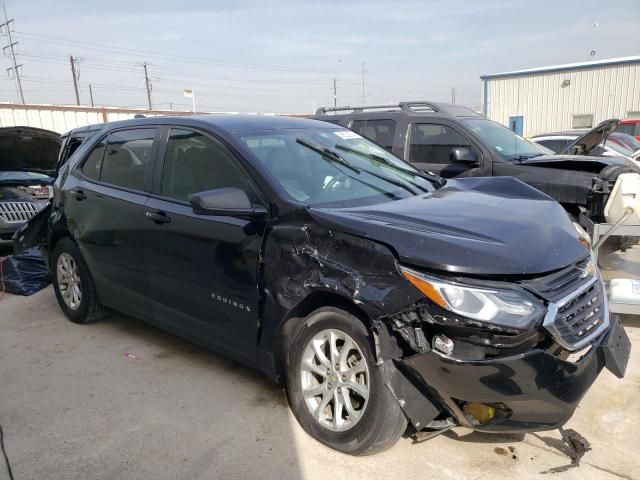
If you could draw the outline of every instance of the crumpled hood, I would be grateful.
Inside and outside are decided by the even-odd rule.
[[[577,155],[556,154],[552,155],[542,155],[526,159],[520,160],[514,163],[532,166],[548,167],[561,169],[581,171],[588,171],[597,173],[606,167],[613,165],[621,165],[630,167],[640,172],[640,170],[635,163],[623,157],[611,156],[595,156]]]
[[[55,174],[58,156],[62,140],[59,134],[52,131],[30,127],[9,127],[0,129],[0,172],[27,171],[50,175]]]
[[[401,262],[429,269],[476,275],[520,275],[541,274],[565,267],[586,257],[589,253],[579,242],[575,229],[562,207],[548,196],[516,179],[508,177],[483,177],[451,180],[443,187],[431,193],[372,206],[353,208],[311,208],[310,213],[315,220],[331,227],[386,244],[395,251]]]

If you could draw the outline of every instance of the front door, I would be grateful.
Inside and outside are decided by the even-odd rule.
[[[154,320],[162,326],[194,338],[241,360],[255,361],[258,319],[258,277],[259,253],[265,225],[259,221],[226,216],[195,215],[188,201],[191,194],[223,187],[234,187],[244,189],[251,199],[257,199],[257,194],[249,176],[231,152],[218,140],[195,130],[173,128],[168,131],[163,165],[156,172],[153,193],[146,206],[145,229],[145,256],[150,285]]]
[[[523,116],[513,116],[509,118],[509,128],[515,133],[520,136],[524,135],[523,134]]]

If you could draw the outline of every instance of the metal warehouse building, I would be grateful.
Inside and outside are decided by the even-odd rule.
[[[640,117],[640,56],[543,67],[509,72],[482,75],[483,87],[483,113],[489,118],[508,126],[520,135],[529,136],[541,133],[591,127],[608,118]]]

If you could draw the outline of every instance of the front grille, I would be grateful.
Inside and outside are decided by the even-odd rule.
[[[46,205],[46,202],[33,203],[29,202],[0,202],[0,218],[8,223],[23,223],[27,221],[38,212]]]
[[[576,350],[584,346],[605,330],[609,323],[609,314],[604,290],[599,277],[594,277],[593,281],[559,302],[550,304],[548,313],[544,323],[545,327],[550,331],[558,343],[568,350]]]

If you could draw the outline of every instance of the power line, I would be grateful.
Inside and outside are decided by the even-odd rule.
[[[2,4],[5,22],[0,25],[0,29],[5,26],[8,40],[8,45],[2,48],[5,50],[9,48],[12,66],[6,70],[8,71],[12,70],[17,92],[23,105],[25,103],[23,92],[18,68],[23,65],[17,65],[15,55],[14,47],[19,42],[13,42],[11,32],[10,24],[14,19],[8,19],[5,3]]]
[[[197,63],[238,68],[259,69],[281,71],[292,71],[310,73],[331,73],[335,70],[277,65],[248,63],[213,60],[201,57],[180,55],[164,53],[160,53],[144,50],[134,49],[123,47],[116,47],[104,44],[91,42],[73,40],[61,37],[54,36],[40,35],[16,31],[15,33],[20,37],[27,40],[49,44],[54,43],[70,44],[74,46],[79,46],[93,50],[97,49],[124,55],[151,56],[165,58],[169,58],[187,63]]]

